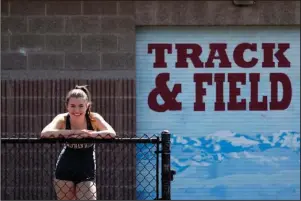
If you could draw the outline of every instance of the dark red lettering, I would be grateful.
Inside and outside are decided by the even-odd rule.
[[[290,48],[290,44],[288,43],[284,43],[278,44],[278,50],[274,55],[275,43],[263,43],[262,45],[264,60],[262,63],[262,67],[275,67],[274,56],[277,58],[278,62],[278,67],[290,67],[290,62],[284,54],[285,51],[289,48]]]
[[[213,60],[215,59],[219,59],[220,60],[219,67],[227,68],[231,68],[231,62],[230,62],[226,52],[227,46],[227,44],[223,43],[212,43],[214,44],[210,44],[210,51],[207,62],[205,63],[205,67],[211,68],[215,67],[214,66]],[[218,54],[219,55],[215,56],[217,52]]]
[[[275,48],[275,44],[273,43],[264,43],[262,44],[263,54],[263,58],[262,67],[268,67],[272,68],[275,67],[275,64],[273,60],[273,49]]]
[[[252,58],[249,62],[245,61],[244,56],[244,52],[248,49],[252,51],[257,51],[257,44],[253,43],[252,44],[248,43],[242,43],[238,45],[237,46],[234,50],[233,55],[233,57],[235,62],[239,67],[246,68],[251,68],[255,66],[257,64],[258,60],[257,58]]]
[[[258,87],[260,79],[260,74],[258,73],[250,73],[249,78],[251,86],[251,96],[249,106],[249,110],[252,111],[264,111],[268,110],[267,96],[263,96],[263,98],[262,102],[259,102],[258,99],[259,91]]]
[[[220,73],[216,73],[218,74],[215,74],[214,79],[216,83],[216,98],[215,107],[215,111],[225,111],[224,93],[223,88],[223,84],[225,81],[225,74]]]
[[[154,68],[165,68],[167,67],[167,63],[165,61],[165,50],[167,50],[168,54],[171,54],[172,52],[172,44],[148,44],[148,52],[150,55],[153,51],[154,48],[155,52],[155,61],[153,65]]]
[[[200,68],[204,66],[202,61],[200,60],[200,56],[202,52],[202,49],[200,45],[196,44],[176,44],[175,47],[177,50],[177,60],[176,65],[175,63],[176,68],[187,68],[188,66],[187,58],[190,58],[195,68]],[[189,48],[191,51],[191,53],[186,52]]]
[[[291,83],[289,78],[286,74],[282,73],[272,73],[270,74],[271,90],[271,95],[270,110],[284,110],[288,108],[291,102],[292,96],[292,88]],[[278,83],[279,81],[282,85],[283,92],[282,96],[282,100],[278,101]]]
[[[212,74],[208,73],[195,73],[194,76],[194,80],[196,88],[195,89],[195,96],[194,111],[205,111],[205,104],[203,101],[203,96],[206,95],[206,90],[207,89],[203,88],[203,82],[207,82],[210,85],[212,85]]]
[[[275,57],[277,58],[278,62],[278,67],[290,67],[291,65],[290,66],[290,61],[288,60],[284,54],[285,51],[290,48],[290,44],[288,43],[284,43],[282,44],[278,44],[278,46],[279,50],[275,53]]]
[[[170,74],[168,73],[161,73],[156,77],[155,88],[149,93],[148,100],[148,104],[150,108],[151,109],[157,112],[164,112],[168,110],[172,111],[181,110],[182,106],[181,102],[178,102],[176,99],[177,95],[182,92],[181,85],[182,84],[174,84],[174,85],[171,91],[167,85],[167,83],[170,79]],[[157,97],[160,96],[162,97],[164,103],[160,104],[158,102]]]
[[[239,103],[237,100],[237,96],[241,95],[240,94],[240,89],[236,87],[237,82],[241,82],[243,86],[244,85],[246,84],[246,74],[242,73],[230,73],[228,74],[229,90],[230,90],[229,94],[230,96],[228,104],[228,110],[246,110],[246,99],[242,99]]]

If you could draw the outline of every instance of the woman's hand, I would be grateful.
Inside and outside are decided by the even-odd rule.
[[[67,137],[70,138],[76,138],[78,139],[91,137],[91,133],[94,132],[89,130],[84,129],[82,130],[75,130],[72,134]]]
[[[115,135],[113,135],[109,132],[105,131],[95,131],[84,129],[82,130],[77,130],[73,132],[67,137],[70,138],[75,138],[79,139],[84,138],[94,138],[107,139],[111,139],[115,137]]]
[[[116,136],[113,136],[109,133],[111,132],[101,131],[94,131],[91,133],[91,137],[95,138],[106,139],[111,139],[115,137]]]

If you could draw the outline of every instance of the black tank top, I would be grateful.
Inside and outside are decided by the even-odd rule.
[[[94,145],[91,143],[67,143],[67,147],[78,149],[91,147]],[[91,120],[88,114],[86,114],[85,117],[86,117],[87,125],[87,129],[90,130],[94,130],[93,126],[92,125]],[[70,115],[68,114],[66,118],[65,127],[66,130],[71,130]]]

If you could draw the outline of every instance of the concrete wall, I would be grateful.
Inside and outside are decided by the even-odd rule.
[[[2,79],[54,79],[63,78],[92,79],[125,77],[130,78],[135,78],[135,26],[174,25],[292,25],[300,26],[300,1],[258,1],[255,5],[248,7],[238,7],[233,5],[232,1],[117,1],[24,1],[13,1],[1,0],[1,48],[2,52],[1,56]]]

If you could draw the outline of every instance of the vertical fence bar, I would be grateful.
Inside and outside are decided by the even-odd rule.
[[[158,135],[157,137],[156,150],[155,154],[156,152],[156,200],[160,199],[159,198],[159,162],[160,146],[160,139]]]
[[[162,169],[161,167],[162,174],[161,172],[162,178],[162,199],[165,200],[169,200],[171,199],[170,190],[170,186],[171,180],[170,175],[171,177],[170,159],[170,135],[169,131],[165,130],[161,132],[162,144]]]

